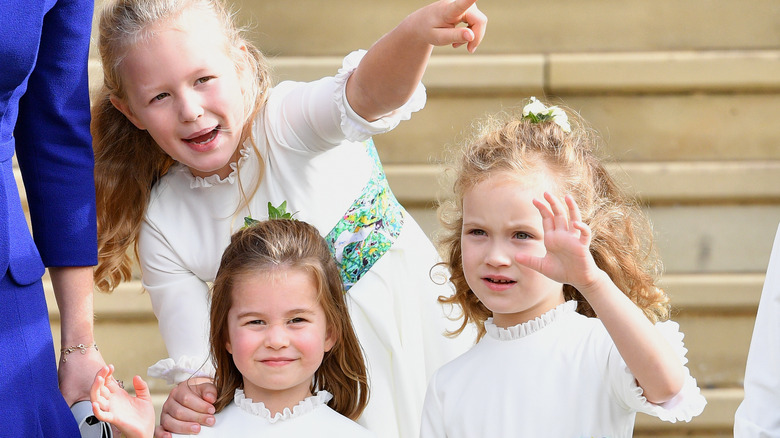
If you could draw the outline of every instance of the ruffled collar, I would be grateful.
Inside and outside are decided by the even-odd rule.
[[[489,337],[499,340],[514,340],[519,339],[539,331],[568,314],[576,312],[577,306],[577,301],[568,301],[559,305],[553,309],[532,320],[507,328],[502,328],[493,324],[493,318],[488,318],[485,323],[485,328]]]
[[[193,176],[188,167],[179,163],[174,171],[181,172],[190,180],[190,188],[210,187],[222,184],[234,184],[238,177],[238,169],[248,158],[252,149],[250,146],[249,140],[247,140],[239,151],[240,156],[236,162],[230,163],[231,172],[226,178],[221,178],[217,173],[206,177]]]
[[[253,402],[253,400],[246,397],[242,389],[237,389],[234,396],[234,403],[241,409],[250,414],[258,416],[265,419],[272,424],[278,421],[285,421],[308,413],[320,406],[327,404],[333,397],[329,392],[322,390],[318,391],[316,395],[310,396],[298,403],[292,410],[285,408],[283,412],[277,413],[273,415],[265,406],[263,402]]]

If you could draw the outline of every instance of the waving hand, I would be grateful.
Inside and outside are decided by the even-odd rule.
[[[544,196],[546,203],[537,199],[533,201],[535,206],[539,211],[542,217],[544,236],[544,242],[547,252],[544,257],[537,257],[526,254],[517,254],[515,258],[517,262],[539,272],[553,280],[561,283],[570,284],[582,292],[597,280],[601,271],[596,264],[589,250],[591,239],[591,230],[582,220],[579,208],[574,200],[570,195],[566,196],[563,203],[558,197],[546,192]]]

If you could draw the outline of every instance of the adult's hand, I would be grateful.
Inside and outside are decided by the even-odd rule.
[[[195,434],[199,433],[202,425],[211,426],[215,424],[215,409],[213,404],[216,400],[217,394],[217,388],[209,378],[194,378],[187,381],[179,383],[171,392],[163,406],[160,418],[160,425],[155,430],[155,438],[172,438],[171,433],[186,434]]]

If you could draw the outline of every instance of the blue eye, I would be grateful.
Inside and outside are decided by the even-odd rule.
[[[524,240],[526,239],[530,239],[533,237],[529,234],[524,232],[516,232],[513,236],[513,238]]]
[[[486,235],[486,232],[484,230],[480,229],[473,229],[468,231],[468,234],[476,235],[477,236],[481,236]]]

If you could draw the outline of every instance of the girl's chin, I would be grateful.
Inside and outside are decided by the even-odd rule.
[[[230,166],[230,161],[220,167],[199,167],[187,166],[193,176],[204,178],[209,177],[213,175],[219,175],[220,178],[225,178],[230,175],[233,170]]]

